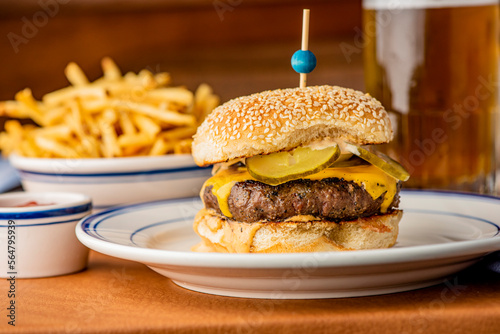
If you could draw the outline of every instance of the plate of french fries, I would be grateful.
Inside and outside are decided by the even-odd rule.
[[[101,61],[103,76],[91,82],[76,63],[69,63],[64,72],[71,85],[46,94],[39,100],[35,99],[29,87],[17,93],[14,100],[0,102],[0,116],[8,118],[0,135],[0,149],[18,171],[24,189],[28,191],[72,191],[84,193],[92,197],[96,206],[101,207],[125,203],[197,195],[203,182],[210,174],[210,169],[197,167],[191,156],[191,142],[198,125],[220,102],[208,84],[201,84],[194,92],[182,86],[173,86],[168,72],[154,73],[148,70],[142,70],[137,73],[130,72],[123,74],[117,65],[109,57]]]
[[[66,76],[71,85],[67,87],[45,94],[39,102],[34,98],[30,89],[26,88],[15,95],[15,100],[0,102],[0,116],[14,118],[5,122],[5,129],[0,135],[0,145],[3,155],[15,154],[26,157],[47,158],[106,158],[190,153],[192,137],[197,127],[203,120],[219,103],[219,99],[207,84],[201,84],[194,93],[184,87],[171,87],[171,76],[164,72],[155,74],[148,70],[142,70],[138,73],[129,72],[123,75],[117,65],[109,58],[104,58],[102,62],[103,76],[91,83],[77,63],[69,63],[65,70]],[[36,125],[22,125],[18,119],[31,119]]]

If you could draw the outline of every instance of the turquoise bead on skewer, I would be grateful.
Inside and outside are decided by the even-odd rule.
[[[291,62],[293,69],[300,74],[299,88],[306,88],[307,74],[313,71],[316,66],[316,58],[312,52],[308,50],[308,43],[309,23],[310,9],[304,9],[303,12],[302,37],[302,42],[301,49],[295,52],[292,57]]]
[[[316,66],[316,57],[311,51],[307,50],[297,50],[293,55],[291,59],[291,64],[293,69],[298,73],[309,73],[313,71]]]

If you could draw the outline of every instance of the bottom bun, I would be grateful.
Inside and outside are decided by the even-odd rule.
[[[354,250],[388,248],[395,244],[398,234],[398,224],[402,216],[402,210],[395,210],[388,214],[359,218],[355,220],[338,223],[320,220],[314,220],[314,217],[306,216],[298,216],[283,222],[262,222],[250,223],[238,222],[224,219],[212,210],[201,209],[195,218],[194,227],[195,232],[202,238],[202,242],[192,248],[193,251],[204,252],[247,253],[286,253]]]

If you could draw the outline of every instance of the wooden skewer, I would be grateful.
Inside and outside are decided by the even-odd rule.
[[[308,9],[304,9],[303,11],[303,15],[302,36],[302,41],[301,50],[305,51],[308,50],[308,42],[309,28],[309,24],[310,10]],[[305,73],[300,73],[300,83],[299,87],[301,88],[305,88],[306,87],[307,79],[307,74]]]

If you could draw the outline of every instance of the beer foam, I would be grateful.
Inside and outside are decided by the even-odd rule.
[[[496,5],[498,4],[498,0],[388,0],[363,0],[363,8],[368,9],[379,9],[390,10],[409,9],[432,8],[457,7],[469,7],[473,6]]]

